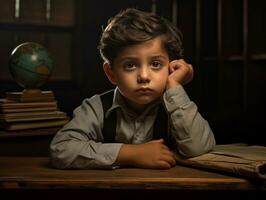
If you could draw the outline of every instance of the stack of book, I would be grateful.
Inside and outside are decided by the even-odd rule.
[[[38,128],[44,128],[62,126],[66,124],[69,120],[69,117],[64,112],[60,111],[58,107],[57,102],[54,98],[49,97],[49,99],[45,99],[36,101],[36,99],[24,101],[8,98],[4,99],[0,99],[0,129],[8,130],[12,131],[13,130],[20,130]]]

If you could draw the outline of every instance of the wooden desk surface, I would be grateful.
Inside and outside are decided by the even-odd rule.
[[[8,188],[10,189],[25,188],[40,189],[47,188],[51,189],[56,188],[80,188],[103,189],[127,189],[174,190],[226,190],[266,190],[266,183],[259,182],[255,183],[244,179],[200,170],[181,166],[177,166],[169,170],[161,170],[139,169],[132,168],[112,170],[64,170],[52,169],[49,165],[49,159],[46,157],[0,157],[0,189]]]

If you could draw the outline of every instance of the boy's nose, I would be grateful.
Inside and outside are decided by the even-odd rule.
[[[140,83],[146,83],[150,82],[149,71],[149,69],[145,67],[141,67],[139,70],[138,76],[137,78],[137,82]]]

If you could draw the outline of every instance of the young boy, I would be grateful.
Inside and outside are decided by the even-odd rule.
[[[115,90],[101,95],[97,95],[85,100],[74,112],[73,119],[59,131],[52,141],[50,147],[52,164],[58,168],[74,168],[78,169],[97,168],[115,168],[121,166],[166,169],[173,167],[176,163],[173,155],[173,151],[187,157],[196,156],[210,151],[215,145],[214,136],[207,122],[199,113],[195,104],[190,100],[182,86],[193,79],[193,67],[182,59],[181,35],[178,29],[165,19],[156,15],[133,9],[127,9],[110,20],[102,35],[99,47],[101,55],[104,61],[103,68],[105,73],[112,84],[116,85]]]

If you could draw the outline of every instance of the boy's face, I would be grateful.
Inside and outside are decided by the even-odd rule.
[[[105,64],[104,68],[107,75],[109,79],[113,84],[117,85],[122,95],[126,98],[128,103],[132,108],[136,110],[140,110],[144,109],[147,105],[157,99],[162,95],[165,90],[168,77],[169,73],[169,57],[167,52],[162,43],[160,37],[151,40],[140,44],[127,47],[120,52],[115,59],[111,70],[108,64]]]

